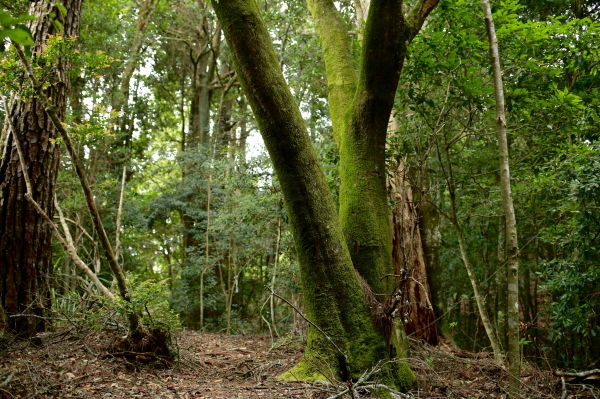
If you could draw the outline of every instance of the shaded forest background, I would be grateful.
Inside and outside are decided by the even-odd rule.
[[[57,39],[50,44],[49,56],[64,51],[70,64],[71,89],[66,122],[87,171],[103,221],[130,282],[132,304],[105,304],[58,243],[53,246],[50,291],[55,324],[82,319],[94,325],[121,322],[106,315],[126,314],[128,306],[150,309],[145,322],[236,334],[269,333],[273,336],[303,335],[306,321],[272,292],[303,308],[297,260],[280,189],[233,68],[231,56],[209,4],[190,0],[89,0],[84,2],[79,40]],[[523,356],[533,363],[570,368],[595,368],[600,358],[600,151],[599,135],[600,117],[600,7],[593,2],[557,0],[544,2],[509,0],[492,3],[504,69],[513,190],[520,239],[520,331]],[[460,229],[502,346],[506,348],[506,255],[494,119],[494,97],[484,25],[480,8],[469,1],[442,1],[411,46],[396,97],[387,147],[391,208],[405,207],[393,221],[415,246],[401,246],[394,258],[409,275],[420,252],[426,267],[437,326],[444,337],[462,348],[477,351],[489,347],[460,255],[457,233]],[[287,77],[334,195],[338,194],[337,151],[332,135],[321,50],[305,3],[271,0],[259,2]],[[114,286],[112,270],[103,258],[70,157],[62,156],[55,194],[79,254],[107,287]],[[6,48],[0,55],[2,94],[17,90],[22,70]],[[349,0],[336,3],[353,26],[358,18]],[[2,4],[12,15],[27,13],[27,1]],[[402,309],[410,325],[411,303]],[[356,28],[356,53],[361,32]]]

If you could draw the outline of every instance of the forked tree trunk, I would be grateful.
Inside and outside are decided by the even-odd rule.
[[[36,210],[25,198],[26,189],[14,141],[11,134],[1,150],[0,176],[0,306],[8,316],[7,328],[20,335],[29,336],[45,330],[47,323],[46,316],[50,306],[49,277],[51,270],[51,230]],[[33,198],[51,218],[54,212],[53,200],[60,156],[59,147],[55,142],[57,131],[40,101],[35,98],[25,101],[14,95],[6,117],[11,119],[21,143],[33,189]],[[66,7],[68,14],[64,15],[55,7],[56,1],[37,0],[30,5],[30,14],[36,18],[29,26],[35,42],[32,51],[34,60],[42,54],[51,35],[58,33],[51,13],[63,24],[65,37],[73,37],[78,35],[82,0],[63,0],[62,4]],[[51,98],[59,118],[64,119],[69,85],[67,74],[68,65],[60,60],[53,69],[52,83],[45,93]],[[30,83],[24,79],[24,83],[27,87]]]
[[[387,345],[385,337],[373,325],[369,309],[364,300],[360,281],[354,270],[339,224],[333,200],[313,150],[300,112],[280,70],[279,62],[255,1],[229,0],[212,3],[234,56],[238,76],[254,113],[280,182],[295,239],[300,265],[307,317],[324,331],[347,355],[350,370],[355,373],[365,370],[379,360],[387,357]],[[345,361],[326,336],[311,326],[309,330],[307,347],[302,361],[285,376],[298,379],[322,378],[325,373],[331,378],[350,378],[342,374],[348,367],[340,367]]]
[[[379,360],[388,358],[391,324],[374,316],[368,306],[380,306],[373,293],[391,294],[393,283],[381,277],[392,271],[391,252],[391,227],[385,179],[385,145],[388,122],[407,44],[419,30],[425,18],[437,4],[436,0],[417,1],[407,13],[403,13],[402,1],[372,1],[365,33],[360,77],[353,69],[346,31],[331,0],[315,0],[308,3],[315,20],[325,54],[334,136],[340,148],[341,201],[339,222],[323,174],[318,165],[299,111],[283,78],[268,33],[261,20],[256,1],[228,0],[213,3],[234,56],[239,77],[253,110],[282,187],[299,256],[303,287],[309,319],[325,331],[348,356],[350,368],[354,376]],[[305,357],[295,368],[286,373],[286,377],[314,378],[317,370],[321,372],[331,369],[344,379],[351,377],[338,350],[311,324]],[[395,381],[406,388],[414,377],[406,368]],[[365,280],[362,284],[355,268]],[[378,330],[378,322],[386,326]]]
[[[385,148],[389,118],[408,45],[418,32],[427,16],[438,5],[436,0],[416,1],[412,7],[403,8],[401,2],[389,1],[357,1],[357,11],[361,19],[368,13],[364,31],[359,72],[355,66],[348,32],[350,28],[345,22],[332,0],[307,0],[308,6],[314,20],[323,51],[328,85],[328,97],[334,136],[340,152],[340,220],[355,268],[377,294],[390,294],[394,288],[393,279],[381,277],[392,272],[392,230],[386,183]]]

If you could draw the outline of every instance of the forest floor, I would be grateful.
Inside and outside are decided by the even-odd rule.
[[[168,367],[132,362],[105,350],[115,338],[105,333],[75,334],[66,331],[47,335],[42,339],[10,343],[0,355],[0,398],[209,398],[213,399],[260,398],[268,399],[295,398],[326,398],[335,394],[335,386],[330,386],[277,381],[276,377],[295,363],[302,354],[301,343],[296,339],[281,339],[273,346],[270,337],[233,336],[183,331],[177,335],[178,360]],[[486,354],[475,354],[456,350],[447,345],[432,347],[415,344],[410,362],[418,377],[420,387],[409,394],[414,398],[506,398],[505,375]],[[561,380],[550,372],[526,367],[523,373],[524,398],[600,398],[600,392],[597,387],[580,384],[567,384],[564,392]]]

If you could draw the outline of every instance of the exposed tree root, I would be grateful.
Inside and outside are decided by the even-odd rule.
[[[174,353],[171,347],[171,338],[169,334],[161,329],[156,328],[149,331],[144,330],[121,337],[112,342],[108,349],[111,356],[119,357],[123,357],[130,362],[142,364],[153,364],[166,367],[171,366],[175,358]]]

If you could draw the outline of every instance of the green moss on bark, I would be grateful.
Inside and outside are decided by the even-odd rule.
[[[397,388],[401,391],[405,392],[415,387],[416,385],[416,377],[414,373],[410,368],[408,364],[409,350],[408,340],[404,331],[401,320],[397,319],[394,322],[392,340],[392,345],[395,351],[396,363],[394,379],[395,379]]]
[[[213,5],[233,54],[238,76],[252,108],[281,185],[298,254],[307,317],[328,335],[347,356],[351,377],[356,378],[382,360],[389,359],[388,340],[376,327],[365,299],[357,271],[363,276],[376,293],[391,293],[392,279],[381,278],[391,271],[391,228],[385,181],[385,145],[387,125],[404,56],[406,34],[399,1],[373,2],[367,25],[360,78],[358,82],[349,60],[349,43],[331,0],[309,0],[309,6],[318,23],[325,54],[335,135],[340,147],[341,204],[339,220],[332,198],[308,137],[302,117],[279,68],[279,63],[255,0],[214,0]],[[325,377],[339,379],[343,375],[338,358],[339,352],[324,334],[310,325],[304,358],[293,368],[282,375],[283,379],[319,380]],[[393,363],[383,379],[391,386],[406,390],[414,384],[414,377],[407,363]],[[400,358],[407,354],[400,338],[395,345]],[[396,332],[403,338],[402,327]]]
[[[317,382],[321,382],[326,383],[331,381],[331,377],[327,377],[320,371],[318,366],[310,364],[311,362],[303,358],[296,365],[279,376],[277,379],[283,381],[298,381]]]
[[[298,254],[307,317],[325,332],[349,358],[350,369],[356,376],[386,356],[386,339],[376,330],[371,318],[370,311],[364,299],[360,282],[352,263],[342,232],[333,200],[309,139],[303,120],[280,70],[279,63],[268,34],[260,18],[256,1],[228,0],[213,3],[214,7],[234,56],[237,72],[255,116],[281,185]],[[306,365],[325,364],[340,375],[336,348],[318,331],[310,326],[304,361]],[[301,364],[297,370],[308,376],[315,374]]]
[[[320,41],[326,68],[326,77],[328,85],[328,101],[332,122],[334,137],[337,145],[339,146],[343,134],[345,117],[351,106],[358,80],[358,75],[351,49],[351,38],[348,34],[352,29],[343,19],[331,0],[307,0],[308,8],[313,18]]]

